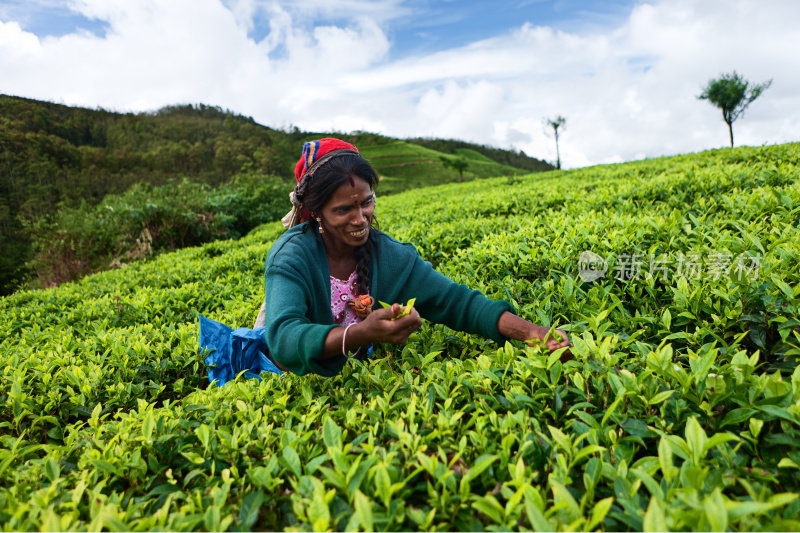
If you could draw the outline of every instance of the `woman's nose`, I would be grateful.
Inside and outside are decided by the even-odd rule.
[[[360,224],[366,222],[367,219],[365,211],[362,207],[360,207],[355,210],[354,214],[354,218],[352,222],[354,224]]]

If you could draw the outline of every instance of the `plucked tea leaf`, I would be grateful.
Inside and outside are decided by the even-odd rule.
[[[798,499],[799,495],[795,493],[779,493],[770,497],[768,501],[726,501],[726,507],[728,510],[728,516],[730,520],[736,520],[747,515],[760,515],[775,509],[783,507]]]
[[[666,400],[676,392],[673,390],[669,390],[667,391],[663,391],[654,395],[648,402],[651,405],[656,405]]]
[[[207,509],[204,515],[204,519],[205,529],[212,532],[220,531],[220,509],[214,505],[210,505]]]
[[[777,286],[786,298],[790,301],[794,299],[795,295],[793,290],[791,286],[777,276],[774,273],[771,277],[771,281]]]
[[[323,499],[321,493],[315,493],[315,494],[307,510],[308,518],[315,531],[324,531],[329,528],[330,518],[330,510],[327,504]]]

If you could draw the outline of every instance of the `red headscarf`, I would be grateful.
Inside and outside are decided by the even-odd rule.
[[[316,167],[324,164],[325,160],[335,157],[335,152],[359,154],[357,148],[351,144],[335,138],[323,138],[318,140],[304,143],[302,155],[295,167],[295,175],[298,185],[308,173],[310,179]],[[283,225],[288,228],[305,221],[309,219],[309,215],[294,197],[294,191],[290,196],[294,208],[282,218]],[[315,166],[315,162],[320,164]]]
[[[323,138],[318,140],[304,143],[302,155],[295,167],[295,176],[298,184],[311,166],[323,156],[331,152],[339,150],[349,150],[358,152],[357,148],[351,144],[335,138]]]

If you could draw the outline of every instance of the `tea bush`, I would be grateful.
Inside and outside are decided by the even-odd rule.
[[[412,243],[447,276],[510,302],[522,317],[568,330],[575,344],[571,361],[515,342],[503,345],[427,323],[404,346],[379,346],[370,362],[353,361],[335,378],[263,375],[263,382],[240,379],[221,388],[208,385],[197,343],[198,313],[232,325],[250,325],[263,297],[263,264],[270,245],[284,230],[279,223],[265,225],[238,241],[218,241],[106,272],[54,289],[16,293],[0,301],[0,523],[5,530],[420,530],[798,530],[800,512],[800,309],[800,144],[730,150],[421,189],[378,200],[377,212],[383,231]],[[592,272],[579,259],[586,250],[603,259]]]

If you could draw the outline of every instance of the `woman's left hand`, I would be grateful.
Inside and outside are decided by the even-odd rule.
[[[548,349],[552,352],[562,348],[566,348],[562,355],[563,360],[569,359],[572,355],[569,349],[572,345],[567,335],[564,331],[557,329],[551,330],[546,327],[537,325],[530,322],[509,312],[505,312],[500,317],[498,324],[498,331],[503,335],[507,337],[526,342],[533,346],[537,342],[543,342]]]
[[[549,330],[551,329],[541,326],[535,326],[538,330],[539,335],[534,338],[543,342],[551,352],[561,348],[568,348],[564,353],[569,353],[569,349],[572,345],[567,335],[564,331],[557,329]]]

